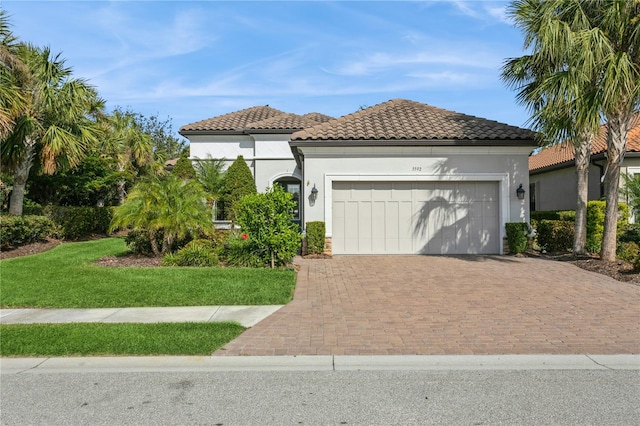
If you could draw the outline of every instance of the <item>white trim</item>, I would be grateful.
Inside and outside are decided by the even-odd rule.
[[[499,214],[500,228],[499,250],[501,255],[504,254],[502,242],[506,235],[505,226],[505,219],[510,217],[510,209],[509,202],[510,198],[509,177],[509,173],[470,173],[466,174],[429,175],[409,174],[324,174],[324,210],[326,233],[326,237],[332,238],[332,207],[333,181],[346,182],[356,182],[360,181],[371,182],[384,182],[389,181],[400,182],[421,181],[419,182],[432,181],[491,181],[499,183],[500,201],[499,199],[500,210]]]
[[[301,174],[297,168],[295,169],[297,170],[291,173],[281,173],[270,178],[270,182],[271,186],[278,180],[286,177],[298,179],[302,184],[302,178]]]

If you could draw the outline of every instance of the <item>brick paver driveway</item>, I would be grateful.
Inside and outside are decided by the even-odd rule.
[[[419,354],[640,354],[640,286],[619,282],[604,276],[582,270],[569,263],[530,258],[470,256],[466,257],[412,256],[339,256],[332,259],[297,259],[300,267],[294,301],[244,333],[214,355]]]

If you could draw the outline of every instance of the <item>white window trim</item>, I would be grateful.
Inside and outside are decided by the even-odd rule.
[[[487,181],[498,182],[500,198],[499,202],[500,208],[499,216],[500,226],[500,242],[506,237],[505,224],[505,218],[510,218],[509,173],[471,173],[469,174],[427,175],[405,174],[398,174],[394,175],[384,174],[324,174],[324,212],[326,232],[326,237],[332,238],[332,204],[333,182],[383,182],[387,181],[398,182],[430,182],[457,181],[461,182],[468,181]],[[500,243],[500,254],[503,254],[503,247]]]

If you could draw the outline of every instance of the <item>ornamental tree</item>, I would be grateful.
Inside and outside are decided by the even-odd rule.
[[[297,253],[301,243],[301,236],[298,230],[298,225],[292,222],[294,209],[296,204],[291,195],[277,184],[272,188],[268,188],[266,193],[257,193],[246,195],[236,204],[235,217],[242,230],[246,234],[250,249],[260,257],[265,265],[268,264],[272,267],[288,265]]]

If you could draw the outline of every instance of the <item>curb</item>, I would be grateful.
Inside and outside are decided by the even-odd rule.
[[[438,355],[358,356],[327,355],[313,356],[244,356],[240,357],[204,356],[115,357],[30,358],[0,358],[0,374],[100,373],[137,372],[209,372],[250,371],[387,371],[395,370],[428,371],[485,370],[633,370],[640,371],[640,355],[546,355],[464,355],[442,356]]]

